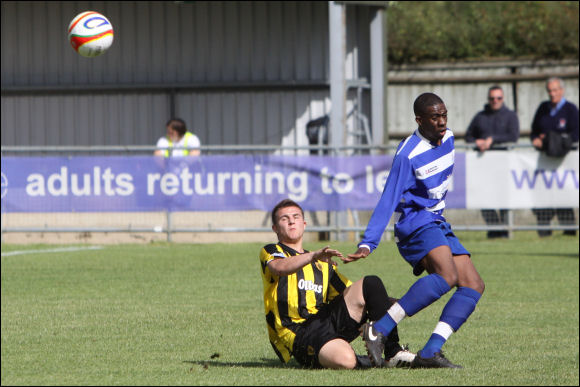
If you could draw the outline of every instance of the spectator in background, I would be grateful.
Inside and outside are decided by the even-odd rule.
[[[494,85],[488,89],[488,103],[484,105],[484,109],[476,114],[472,120],[467,130],[465,139],[467,143],[471,143],[475,142],[476,148],[483,153],[491,148],[505,150],[507,147],[501,147],[502,143],[517,142],[519,135],[519,121],[516,113],[505,106],[504,101],[504,93],[500,86]],[[507,224],[507,218],[508,210],[504,209],[482,209],[481,213],[487,225]],[[508,238],[508,230],[500,231],[488,231],[487,238]]]
[[[552,77],[547,80],[546,87],[550,100],[542,102],[539,106],[535,114],[532,125],[531,142],[537,150],[546,152],[549,157],[564,157],[571,148],[571,144],[579,141],[579,115],[578,108],[564,98],[564,84],[561,78]],[[568,224],[575,224],[575,216],[572,208],[539,208],[534,210],[539,225],[549,225],[555,214],[561,225]],[[547,236],[551,235],[551,230],[539,230],[538,235]],[[576,230],[565,230],[564,235],[576,235]]]
[[[484,109],[476,114],[472,120],[467,130],[465,140],[469,143],[475,142],[477,149],[482,152],[489,150],[493,144],[495,149],[500,144],[512,142],[517,142],[519,137],[519,121],[516,113],[508,108],[504,105],[504,94],[501,86],[491,86],[488,91],[488,103],[484,105]]]
[[[200,141],[198,137],[187,130],[185,122],[179,118],[172,118],[167,122],[166,127],[167,134],[159,139],[157,143],[157,149],[154,154],[157,156],[169,157],[170,155],[174,157],[188,156],[196,156],[200,155]],[[191,148],[189,149],[174,149],[176,148]]]

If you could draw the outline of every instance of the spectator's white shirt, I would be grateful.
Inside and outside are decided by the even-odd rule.
[[[185,135],[177,142],[172,144],[173,148],[187,147],[190,148],[199,148],[201,144],[199,139],[194,133],[190,136]],[[156,147],[159,149],[166,150],[164,149],[170,148],[169,140],[164,136],[158,140]],[[192,149],[173,149],[171,156],[176,157],[186,156]]]

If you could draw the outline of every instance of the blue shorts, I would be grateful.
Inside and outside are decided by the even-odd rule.
[[[416,230],[408,237],[396,244],[400,253],[403,257],[413,268],[414,275],[419,276],[424,270],[420,262],[431,250],[439,246],[445,245],[449,246],[453,255],[471,255],[467,249],[461,244],[451,229],[451,226],[446,222],[434,222],[425,225]]]

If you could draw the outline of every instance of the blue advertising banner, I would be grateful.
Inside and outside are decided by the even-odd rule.
[[[2,212],[90,212],[207,211],[270,210],[276,203],[285,198],[293,199],[309,211],[366,210],[372,210],[380,197],[394,156],[283,156],[261,155],[205,156],[198,157],[164,158],[149,156],[62,157],[2,157]],[[446,200],[448,208],[465,208],[465,155],[457,153],[453,181]]]

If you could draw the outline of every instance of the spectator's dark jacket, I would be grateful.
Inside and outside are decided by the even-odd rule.
[[[531,138],[532,141],[542,133],[546,134],[549,131],[554,130],[567,131],[573,142],[578,142],[579,138],[579,115],[578,108],[567,100],[554,117],[550,116],[551,104],[549,100],[541,103],[536,112],[533,120]]]
[[[516,113],[508,108],[504,105],[497,111],[493,111],[487,103],[482,111],[478,112],[472,120],[467,130],[465,138],[465,142],[475,142],[476,139],[484,139],[492,136],[494,144],[510,142],[517,142],[519,135],[519,121]]]

